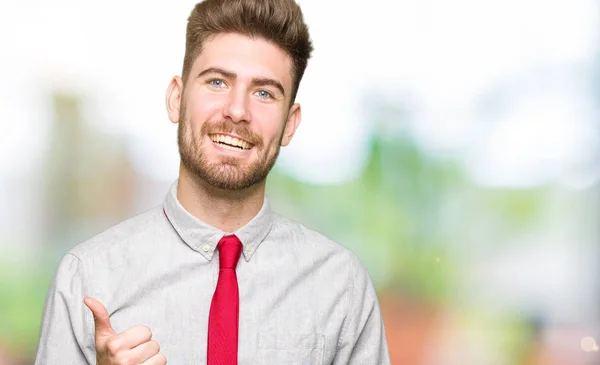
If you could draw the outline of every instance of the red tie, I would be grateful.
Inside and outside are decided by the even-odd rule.
[[[217,285],[212,300],[210,309],[208,331],[207,365],[237,365],[238,353],[238,328],[239,306],[239,295],[237,279],[235,270],[242,250],[242,245],[239,239],[234,235],[222,237],[217,246],[219,252],[219,275]]]

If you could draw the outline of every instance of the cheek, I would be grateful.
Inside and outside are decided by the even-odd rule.
[[[267,145],[272,144],[278,144],[284,128],[285,122],[285,115],[280,110],[273,108],[264,107],[260,108],[256,108],[252,116],[252,121],[255,127],[255,130],[262,135],[264,141]]]
[[[195,124],[201,124],[208,120],[215,120],[215,118],[219,116],[223,108],[224,103],[223,98],[217,95],[205,94],[197,94],[197,95],[188,99],[187,110],[188,118]]]

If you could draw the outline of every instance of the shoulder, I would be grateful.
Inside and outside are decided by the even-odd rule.
[[[273,228],[273,234],[278,238],[285,238],[285,241],[291,241],[299,244],[311,246],[317,246],[342,252],[348,250],[344,246],[314,229],[309,227],[302,223],[293,220],[280,214],[276,214],[276,221]]]
[[[311,228],[302,223],[293,220],[278,214],[277,217],[273,235],[278,241],[289,242],[296,248],[304,250],[308,250],[320,256],[324,255],[332,259],[338,260],[351,271],[359,271],[367,273],[359,257],[350,249],[339,242],[334,240],[313,228]]]
[[[83,260],[88,257],[92,257],[104,252],[114,249],[114,246],[133,244],[145,237],[156,233],[164,223],[165,219],[163,215],[162,205],[159,205],[129,218],[99,233],[87,240],[79,244],[70,250],[66,255],[71,255]]]
[[[314,229],[280,215],[277,220],[278,227],[275,229],[278,242],[291,242],[295,264],[302,260],[322,263],[319,273],[327,273],[327,277],[336,279],[331,281],[344,286],[347,294],[348,306],[354,299],[364,303],[368,302],[372,304],[377,301],[373,281],[369,272],[360,257],[349,248],[328,237]]]

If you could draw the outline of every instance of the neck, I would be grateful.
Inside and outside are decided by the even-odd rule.
[[[182,165],[180,169],[177,191],[177,198],[181,205],[191,214],[203,222],[221,230],[230,233],[245,225],[259,212],[263,205],[265,193],[265,181],[246,189],[233,191],[220,189],[208,185],[203,181],[195,177]]]

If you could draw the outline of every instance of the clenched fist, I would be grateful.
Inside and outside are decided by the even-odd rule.
[[[95,324],[95,337],[96,357],[97,365],[164,365],[168,362],[165,357],[160,351],[159,345],[152,337],[151,330],[145,326],[136,326],[128,329],[118,334],[112,328],[107,310],[102,303],[90,297],[86,297],[84,300],[85,305],[90,309],[93,315]]]

